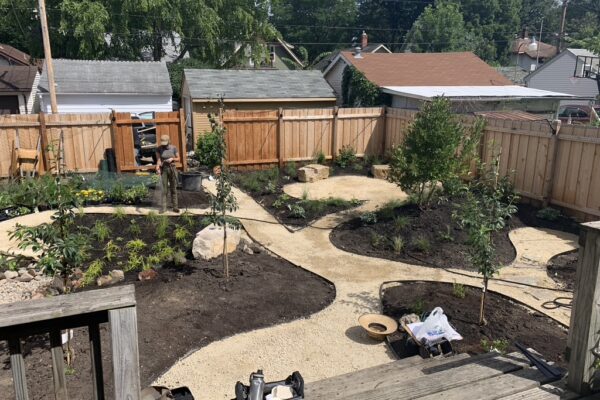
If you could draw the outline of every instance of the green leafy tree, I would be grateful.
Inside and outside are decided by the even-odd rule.
[[[483,284],[481,297],[479,322],[482,326],[486,323],[485,316],[485,300],[489,281],[497,272],[500,266],[497,261],[493,234],[503,229],[507,221],[517,210],[516,204],[518,199],[508,178],[499,176],[499,159],[497,156],[488,168],[481,166],[479,177],[471,183],[467,192],[464,203],[460,206],[455,214],[460,226],[468,232],[469,256],[471,263],[476,267],[483,278]]]
[[[418,113],[405,138],[401,145],[393,149],[390,164],[390,171],[387,179],[397,184],[405,191],[410,191],[415,194],[418,204],[423,207],[429,205],[440,184],[444,186],[450,182],[454,183],[465,171],[469,162],[474,156],[474,150],[480,138],[483,128],[483,123],[478,119],[472,128],[466,129],[452,112],[450,101],[443,97],[439,97],[430,102],[426,102]]]
[[[239,229],[240,225],[238,220],[228,215],[228,213],[234,213],[238,208],[237,200],[233,192],[231,177],[226,163],[227,153],[226,129],[218,118],[212,115],[210,120],[212,129],[211,134],[215,135],[218,140],[216,149],[220,155],[220,173],[218,173],[216,180],[216,194],[210,197],[211,211],[207,217],[207,221],[223,228],[223,268],[225,277],[228,281],[230,275],[229,270],[229,263],[227,249],[227,228]],[[223,109],[223,102],[221,98],[219,107],[220,111],[218,115],[222,115]]]
[[[384,104],[386,100],[384,95],[379,87],[368,80],[364,74],[352,66],[346,66],[343,73],[342,82],[342,97],[344,105],[352,107],[365,107],[376,106]]]
[[[438,52],[461,51],[472,51],[476,49],[478,40],[473,32],[466,27],[459,5],[451,2],[437,0],[434,6],[427,6],[414,23],[410,31],[407,36],[407,49],[413,52]]]

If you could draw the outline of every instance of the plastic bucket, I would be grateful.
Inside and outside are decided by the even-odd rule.
[[[182,190],[189,191],[198,192],[203,191],[202,184],[203,174],[190,172],[186,172],[184,173],[180,173],[182,186]]]

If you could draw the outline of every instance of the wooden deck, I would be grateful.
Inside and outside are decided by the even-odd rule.
[[[315,382],[306,384],[305,395],[306,400],[332,400],[336,399],[377,400],[427,399],[450,400],[466,399],[471,400],[486,399],[521,400],[580,399],[578,395],[567,390],[563,381],[549,383],[537,369],[529,366],[528,360],[520,353],[512,353],[505,355],[488,353],[472,357],[465,354],[442,359],[422,359],[418,356]],[[585,399],[600,399],[600,395]]]

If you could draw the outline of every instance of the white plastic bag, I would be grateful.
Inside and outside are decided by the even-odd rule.
[[[462,336],[452,328],[448,322],[448,320],[441,307],[436,307],[425,320],[425,321],[408,325],[416,338],[421,341],[425,340],[426,343],[431,344],[435,344],[440,342],[445,339],[449,341],[458,340],[463,340]]]

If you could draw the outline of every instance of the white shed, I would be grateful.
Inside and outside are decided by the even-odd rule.
[[[91,60],[77,60],[57,59],[53,61],[57,97],[58,111],[62,113],[84,113],[107,112],[111,111],[136,113],[148,111],[172,111],[172,91],[168,71],[165,62],[97,61]],[[39,86],[40,106],[41,110],[47,112],[51,111],[46,65],[45,64]]]

